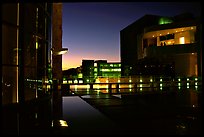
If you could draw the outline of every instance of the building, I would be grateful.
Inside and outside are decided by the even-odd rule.
[[[121,57],[121,76],[127,76],[143,74],[148,75],[154,74],[161,75],[169,74],[169,72],[176,76],[186,76],[190,77],[195,76],[202,76],[202,48],[201,29],[202,27],[200,19],[196,17],[189,13],[185,13],[172,17],[165,17],[153,15],[146,15],[141,18],[120,31]],[[154,71],[163,70],[158,73]]]
[[[118,62],[107,62],[107,60],[96,60],[94,63],[94,76],[97,77],[120,77],[121,75],[121,64]]]
[[[51,18],[52,4],[46,3],[4,3],[2,6],[2,104],[18,103],[25,102],[23,101],[34,99],[44,93],[41,92],[47,92],[42,90],[42,83],[49,79],[50,65],[51,59],[50,61],[51,37]]]
[[[99,77],[120,77],[121,75],[121,64],[118,62],[107,62],[107,60],[82,60],[82,70],[83,78],[84,82],[95,82],[95,79]]]

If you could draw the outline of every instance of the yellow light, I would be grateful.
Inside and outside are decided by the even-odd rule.
[[[195,78],[195,81],[199,80],[197,79],[199,78]]]
[[[160,87],[160,90],[162,90],[162,87]]]
[[[67,80],[63,80],[63,84],[66,84],[67,82]]]
[[[195,86],[196,90],[198,87],[199,86]]]
[[[160,87],[162,87],[162,84],[160,84]]]
[[[142,82],[142,79],[140,79],[140,82]]]
[[[140,91],[142,91],[142,88],[140,88]]]
[[[63,127],[68,127],[68,125],[66,121],[62,120],[60,120],[60,125]]]
[[[150,82],[153,82],[153,79],[150,79]]]
[[[160,79],[160,82],[162,82],[162,79]]]
[[[196,85],[199,83],[195,82],[195,86]]]
[[[189,88],[189,86],[186,87]]]
[[[38,49],[38,42],[36,37],[36,49]]]
[[[74,80],[74,83],[78,83],[78,80]]]
[[[140,87],[142,87],[142,84],[140,84]]]

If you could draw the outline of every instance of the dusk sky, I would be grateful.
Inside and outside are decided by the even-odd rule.
[[[171,2],[173,3],[165,2],[127,2],[83,2],[85,3],[79,2],[71,3],[63,3],[63,20],[62,18],[63,32],[62,47],[70,49],[68,53],[62,56],[62,70],[79,67],[82,63],[83,59],[97,60],[101,60],[103,59],[109,62],[120,62],[120,31],[135,21],[147,14],[159,15],[164,16],[174,16],[186,12],[191,12],[197,16],[201,16],[201,3],[183,2]]]

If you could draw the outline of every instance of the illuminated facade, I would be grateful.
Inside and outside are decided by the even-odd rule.
[[[121,46],[121,72],[122,76],[135,75],[134,71],[135,72],[144,73],[144,71],[149,69],[149,74],[154,73],[153,70],[159,70],[163,76],[161,69],[166,70],[171,68],[173,69],[169,71],[174,71],[175,76],[186,76],[190,77],[195,76],[202,76],[202,58],[201,23],[200,19],[194,17],[190,14],[186,13],[177,16],[171,17],[163,17],[152,15],[146,15],[140,19],[125,28],[120,32]],[[140,65],[141,60],[148,60],[150,62],[159,62],[159,64],[154,63]],[[144,70],[140,72],[139,70]],[[144,69],[140,68],[145,67]],[[163,68],[160,66],[164,66]],[[168,73],[168,71],[165,72]]]
[[[51,64],[50,66],[51,60],[50,50],[51,48],[51,22],[52,4],[44,3],[6,3],[2,5],[2,104],[18,103],[22,103],[25,101],[38,98],[47,91],[43,90],[43,83],[47,83],[50,78],[51,80]]]
[[[97,61],[91,60],[82,60],[82,70],[83,78],[84,82],[95,82],[95,79],[99,77],[116,77],[116,78],[121,76],[121,64],[117,62],[107,62],[107,60],[95,60]]]

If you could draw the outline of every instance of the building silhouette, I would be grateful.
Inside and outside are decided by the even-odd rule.
[[[120,31],[121,57],[121,76],[144,75],[157,75],[168,76],[168,74],[179,76],[186,76],[190,77],[195,76],[202,76],[202,54],[201,23],[200,18],[195,17],[189,13],[185,13],[172,17],[166,17],[154,15],[146,15],[129,25],[127,27]]]

